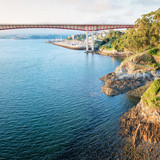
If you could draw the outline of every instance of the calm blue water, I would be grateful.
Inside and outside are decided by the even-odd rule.
[[[119,116],[137,103],[137,100],[129,98],[125,93],[118,96],[112,97],[107,96],[101,93],[101,87],[103,83],[99,78],[112,71],[120,64],[120,61],[110,57],[83,53],[83,51],[75,51],[44,43],[45,40],[0,40],[0,159],[28,159],[39,160],[43,159],[50,160],[62,160],[60,159],[74,160],[105,159],[109,157],[114,157],[120,141],[120,137],[118,133],[119,125]]]

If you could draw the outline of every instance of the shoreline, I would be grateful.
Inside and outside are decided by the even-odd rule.
[[[78,43],[80,44],[69,42],[65,42],[61,41],[63,42],[45,42],[47,43],[51,43],[51,44],[66,48],[76,50],[83,50],[85,51],[88,53],[89,51],[90,52],[94,53],[93,52],[97,54],[99,54],[105,56],[115,57],[120,58],[125,58],[130,56],[134,54],[135,53],[128,52],[124,52],[110,51],[106,51],[102,50],[104,51],[99,50],[101,49],[97,50],[98,49],[98,45],[95,45],[95,51],[90,50],[93,48],[89,45],[88,48],[89,49],[88,52],[87,52],[86,49],[86,45],[84,44]]]
[[[84,50],[87,48],[85,46],[81,45],[77,45],[67,44],[58,42],[54,42],[51,44],[55,45],[66,48],[76,50]]]
[[[125,58],[130,56],[134,54],[135,53],[129,52],[118,52],[114,50],[108,51],[110,50],[103,50],[99,49],[98,52],[100,55],[108,56],[112,57],[116,57]]]
[[[160,99],[159,90],[154,93],[155,84],[160,82],[160,70],[150,66],[146,65],[147,62],[142,60],[144,57],[151,56],[148,52],[142,52],[142,53],[134,55],[122,61],[120,65],[116,68],[114,72],[108,74],[101,78],[100,79],[105,82],[105,85],[101,87],[103,93],[110,96],[113,96],[125,93],[135,97],[140,98],[140,102],[135,106],[134,106],[128,111],[122,114],[120,119],[121,127],[119,132],[126,141],[127,143],[128,138],[130,139],[131,143],[130,142],[131,147],[135,150],[140,146],[143,150],[142,143],[148,143],[148,147],[146,149],[147,152],[154,143],[156,146],[160,146],[160,124],[159,126],[160,118],[160,108],[153,107],[155,106],[160,107]],[[156,92],[158,97],[153,100],[153,94],[156,98]],[[138,63],[140,60],[142,64]],[[159,101],[157,100],[159,96]],[[153,150],[157,148],[155,147]]]
[[[53,41],[49,42],[47,41],[44,43],[51,43],[51,44],[66,48],[76,50],[86,50],[86,45],[84,41],[80,41],[74,40],[75,41],[66,40],[62,40],[64,41],[59,41],[51,42]],[[92,48],[90,44],[88,46],[89,51],[91,51]],[[95,49],[98,49],[98,45],[95,45]]]
[[[85,53],[89,53],[89,52],[102,55],[105,56],[115,57],[120,58],[125,58],[130,56],[136,53],[130,52],[119,52],[114,50],[108,51],[110,50],[98,49],[98,45],[95,45],[95,51],[92,51],[92,47],[89,43],[88,49],[90,50],[86,51],[86,45],[84,41],[70,40],[61,40],[63,41],[58,40],[56,41],[45,41],[45,43],[49,43],[55,45],[69,49],[76,50],[83,50],[87,52]]]

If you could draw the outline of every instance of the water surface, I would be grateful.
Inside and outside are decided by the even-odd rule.
[[[39,159],[56,160],[65,159],[69,160],[90,159],[106,159],[110,157],[114,158],[120,139],[118,132],[119,126],[119,119],[122,114],[137,103],[137,100],[129,98],[126,94],[110,97],[101,93],[101,87],[103,83],[99,78],[112,71],[120,64],[120,61],[110,57],[92,54],[86,54],[82,51],[71,50],[45,43],[44,40],[0,40],[0,129],[0,159]]]

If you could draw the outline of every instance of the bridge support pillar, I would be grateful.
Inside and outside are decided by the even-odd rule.
[[[88,31],[86,31],[86,52],[88,52]]]
[[[92,52],[94,52],[94,31],[91,32],[92,38]]]

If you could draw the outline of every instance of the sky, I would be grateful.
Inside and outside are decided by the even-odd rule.
[[[0,0],[0,24],[94,24],[133,24],[137,18],[140,18],[142,14],[148,13],[156,10],[160,7],[160,0]]]

